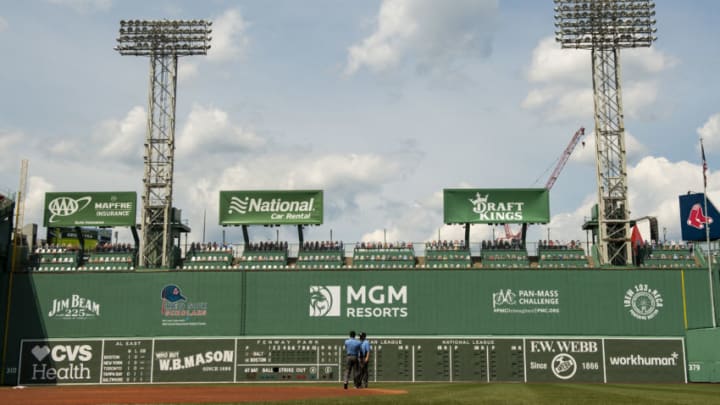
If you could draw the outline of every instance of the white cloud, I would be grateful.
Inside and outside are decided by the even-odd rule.
[[[211,61],[223,61],[235,59],[242,57],[249,43],[249,38],[246,33],[249,24],[244,20],[242,15],[239,10],[233,9],[229,9],[223,14],[213,20],[211,48],[208,52],[208,59]]]
[[[197,63],[191,62],[187,59],[184,59],[183,62],[178,64],[178,83],[181,83],[198,76],[199,71]]]
[[[637,218],[648,215],[657,217],[660,229],[666,228],[673,239],[680,239],[680,224],[678,196],[684,194],[688,191],[702,191],[702,170],[699,164],[692,164],[686,161],[672,162],[665,158],[659,157],[646,157],[628,170],[629,201],[631,212],[631,218]],[[709,181],[709,194],[716,190],[712,186],[717,183],[718,176],[710,176]]]
[[[697,133],[703,138],[703,143],[705,147],[710,150],[717,150],[720,146],[720,112],[710,116],[703,126],[697,129]]]
[[[660,51],[657,48],[651,47],[649,48],[638,48],[626,49],[621,52],[621,61],[623,72],[623,76],[627,74],[640,77],[642,75],[657,73],[667,70],[674,67],[679,63],[677,59]]]
[[[2,32],[6,30],[9,26],[9,25],[6,19],[4,19],[1,15],[0,18],[0,32]]]
[[[6,131],[0,129],[0,148],[3,152],[3,156],[7,157],[0,160],[0,171],[7,172],[16,167],[17,163],[16,159],[11,157],[17,157],[18,155],[17,147],[22,145],[23,140],[27,138],[23,132],[17,131]]]
[[[68,7],[78,12],[83,13],[97,11],[104,11],[109,10],[112,6],[112,0],[48,0],[49,3],[61,6]]]
[[[96,142],[100,142],[100,156],[119,160],[135,160],[142,155],[142,150],[143,140],[146,134],[147,117],[144,108],[139,106],[134,106],[127,114],[125,118],[120,121],[116,120],[107,120],[101,123],[95,137]]]
[[[635,219],[647,216],[657,217],[660,231],[666,227],[668,239],[680,239],[680,226],[678,197],[688,191],[698,191],[702,189],[702,170],[699,164],[692,164],[685,161],[672,162],[665,158],[648,156],[642,159],[635,165],[628,165],[628,196],[630,211],[630,218]],[[594,193],[587,196],[579,208],[571,212],[557,214],[552,217],[549,225],[553,239],[561,238],[552,235],[562,235],[562,240],[579,239],[585,242],[585,235],[581,228],[582,223],[589,217],[591,208],[597,201],[597,195]],[[720,202],[720,191],[715,185],[720,184],[720,175],[711,174],[708,181],[709,187],[708,195]],[[533,237],[527,240],[547,239],[543,232],[547,226],[533,228]],[[649,238],[645,233],[642,237]]]
[[[407,59],[412,59],[419,69],[428,70],[446,66],[466,57],[483,56],[490,53],[490,41],[495,28],[494,21],[498,6],[496,0],[459,0],[448,2],[439,2],[431,0],[384,0],[380,6],[375,31],[360,42],[349,47],[345,73],[351,75],[364,67],[375,72],[386,70],[397,66]]]
[[[266,141],[252,132],[232,123],[226,111],[211,107],[206,107],[194,104],[186,122],[176,142],[178,155],[201,155],[206,152],[213,153],[233,153],[255,149],[264,145]]]
[[[631,82],[623,86],[623,95],[622,93],[624,112],[626,117],[638,117],[651,106],[654,104],[657,99],[658,93],[658,84],[653,81],[645,80],[647,81],[639,81]]]
[[[54,191],[56,187],[44,178],[39,176],[29,176],[27,182],[27,193],[25,199],[25,213],[26,213],[24,221],[25,224],[35,223],[42,224],[44,209],[45,193]]]
[[[24,135],[22,132],[12,131],[6,131],[0,130],[0,150],[7,151],[11,149],[14,146],[20,143],[24,137]]]
[[[572,161],[594,165],[596,160],[595,157],[596,149],[595,151],[596,136],[594,131],[591,131],[586,128],[585,136],[582,139],[581,144],[577,145],[570,158]],[[626,131],[625,134],[625,138],[626,158],[635,158],[640,157],[646,154],[647,150],[646,146],[630,133]]]
[[[400,170],[398,163],[378,155],[370,154],[333,154],[321,156],[313,156],[308,154],[278,153],[271,156],[261,155],[246,160],[242,163],[225,169],[217,181],[219,189],[258,188],[277,187],[281,189],[330,189],[347,191],[351,193],[357,193],[380,187],[383,183],[396,178]]]
[[[345,224],[373,212],[384,215],[384,211],[373,209],[379,206],[380,189],[386,184],[394,181],[398,178],[401,168],[396,159],[370,154],[333,154],[317,156],[311,154],[288,151],[280,153],[266,154],[254,154],[242,159],[235,159],[234,164],[218,169],[199,167],[187,173],[179,173],[176,177],[179,181],[175,188],[178,200],[185,201],[187,205],[183,206],[184,216],[191,219],[191,228],[197,230],[202,228],[201,220],[205,211],[208,218],[217,218],[217,197],[222,190],[265,189],[290,190],[297,189],[323,189],[325,202],[324,209],[326,221],[337,220]],[[195,232],[189,239],[200,240]],[[368,226],[361,221],[360,225]],[[359,236],[354,234],[352,238]]]
[[[531,62],[527,72],[527,80],[539,87],[529,89],[528,94],[521,104],[522,108],[535,110],[542,114],[543,118],[550,122],[592,117],[594,109],[592,81],[592,69],[590,52],[584,50],[564,49],[551,36],[541,40],[533,51]],[[651,76],[676,65],[676,60],[653,48],[638,50],[628,50],[622,53],[621,60],[623,72],[623,103],[625,117],[638,117],[650,109],[658,98],[658,84]]]
[[[533,51],[531,64],[527,73],[528,80],[532,82],[541,82],[539,83],[558,81],[575,81],[586,82],[590,74],[591,64],[590,53],[587,51],[562,49],[559,43],[555,41],[554,37],[548,37],[541,40]]]

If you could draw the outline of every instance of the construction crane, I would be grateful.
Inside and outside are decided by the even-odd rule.
[[[552,188],[580,140],[584,135],[585,127],[580,127],[576,132],[558,160],[558,162],[550,177],[546,182],[545,187],[548,191]],[[516,233],[513,233],[509,224],[504,224],[505,238],[509,240],[516,240],[525,239],[523,234],[527,227],[527,224],[523,224],[521,230]]]

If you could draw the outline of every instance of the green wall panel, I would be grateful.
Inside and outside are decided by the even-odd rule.
[[[497,335],[516,336],[590,336],[684,337],[687,325],[690,329],[712,327],[707,272],[671,270],[488,270],[258,271],[111,273],[24,273],[14,275],[5,364],[6,376],[16,375],[21,339],[79,339],[111,337],[119,339],[139,337],[216,338],[292,336],[314,338],[320,336],[345,336],[348,330],[363,330],[374,336],[420,337]],[[459,362],[458,378],[494,378],[481,369],[466,371]],[[466,354],[474,358],[493,354],[473,347]],[[389,351],[384,355],[400,358],[408,353],[401,346],[396,352]],[[224,380],[226,369],[219,370],[218,380]],[[8,283],[7,275],[2,275],[0,286]],[[338,370],[329,370],[323,378],[336,374]],[[179,348],[167,352],[182,352],[187,349]],[[595,378],[589,368],[588,381]]]
[[[511,270],[507,271],[377,271],[248,273],[247,284],[246,335],[270,335],[288,333],[315,335],[363,329],[382,334],[553,334],[665,336],[683,336],[685,331],[680,271],[562,271]],[[707,300],[708,294],[699,291],[694,296],[689,312],[694,323],[710,323]],[[700,290],[701,281],[690,277]]]

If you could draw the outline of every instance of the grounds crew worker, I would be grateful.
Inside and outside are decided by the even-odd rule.
[[[347,338],[344,343],[346,351],[346,372],[344,382],[344,389],[348,389],[348,382],[352,372],[352,380],[354,383],[356,388],[359,388],[358,383],[359,364],[358,359],[360,351],[361,342],[355,338],[355,331],[350,331],[348,340]]]
[[[359,337],[361,343],[359,363],[359,371],[358,380],[356,384],[362,388],[368,388],[369,370],[369,363],[371,348],[370,341],[365,337],[367,337],[365,332],[361,332]]]

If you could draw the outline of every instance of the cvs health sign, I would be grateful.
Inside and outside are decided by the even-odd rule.
[[[21,357],[18,384],[23,385],[37,384],[90,383],[99,383],[102,352],[101,354],[102,345],[100,341],[86,341],[70,340],[64,341],[32,340],[24,340],[21,345]]]

